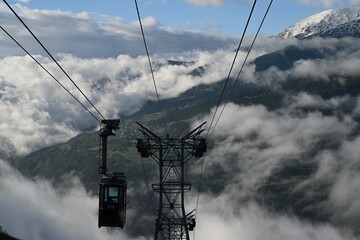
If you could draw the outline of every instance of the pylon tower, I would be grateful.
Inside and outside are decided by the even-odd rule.
[[[182,239],[189,240],[189,231],[193,230],[196,224],[194,210],[189,213],[185,212],[185,193],[191,191],[191,183],[185,181],[185,165],[194,157],[202,157],[204,152],[206,152],[206,139],[199,136],[204,131],[202,128],[205,123],[196,128],[192,131],[181,138],[171,138],[168,136],[161,138],[139,123],[141,133],[145,136],[137,140],[137,149],[144,158],[150,157],[159,164],[159,182],[151,184],[153,189],[159,196],[159,201],[157,217],[155,223],[155,240],[178,240]]]

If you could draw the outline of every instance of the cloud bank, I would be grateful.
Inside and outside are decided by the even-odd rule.
[[[97,128],[97,122],[68,94],[35,63],[28,56],[8,56],[0,59],[0,94],[1,110],[4,114],[0,115],[1,125],[0,141],[3,155],[8,156],[13,154],[22,155],[41,148],[65,141],[82,131]],[[282,83],[289,79],[306,79],[310,77],[319,81],[328,81],[335,78],[340,82],[347,76],[355,76],[359,74],[359,53],[356,49],[360,47],[358,41],[353,39],[333,40],[326,40],[314,39],[303,43],[293,39],[283,40],[269,38],[265,39],[259,38],[257,43],[249,58],[248,63],[240,76],[239,81],[262,86],[274,86]],[[143,55],[135,57],[128,55],[121,55],[109,58],[81,58],[68,54],[58,54],[58,61],[106,118],[116,118],[138,112],[145,102],[151,100],[157,100],[147,60]],[[154,56],[153,60],[157,85],[161,99],[172,98],[199,84],[209,84],[225,79],[229,71],[235,52],[230,50],[212,51],[192,51],[165,58],[161,56]],[[329,54],[323,59],[300,60],[295,62],[293,67],[285,71],[280,71],[274,67],[262,72],[256,72],[255,66],[252,61],[257,57],[280,49],[287,45],[295,45],[301,48],[317,48]],[[82,102],[86,105],[86,101],[70,82],[63,75],[52,61],[38,54],[36,58],[63,84]],[[241,64],[247,53],[245,47],[239,54],[232,76],[236,76]],[[178,64],[169,64],[165,59],[175,60]],[[202,68],[201,74],[191,74]],[[300,95],[305,100],[306,96]],[[86,106],[91,109],[88,103]]]
[[[267,240],[283,240],[287,239],[302,240],[320,240],[324,239],[339,240],[354,240],[355,238],[327,224],[313,224],[304,222],[294,217],[290,217],[267,212],[266,210],[260,208],[256,205],[252,204],[248,206],[242,207],[227,205],[230,203],[222,198],[205,197],[202,201],[196,229],[196,238],[213,240],[218,239],[227,239],[231,240],[240,239],[258,240],[262,239]]]
[[[359,226],[356,220],[359,216],[359,199],[355,196],[360,188],[358,173],[359,160],[357,156],[359,140],[358,131],[359,123],[352,117],[354,112],[345,113],[340,110],[345,105],[358,100],[345,96],[341,98],[322,99],[321,97],[301,93],[287,102],[286,106],[276,111],[271,111],[262,106],[240,106],[233,104],[228,104],[218,125],[213,134],[214,148],[207,154],[204,172],[211,175],[215,166],[226,173],[225,181],[226,185],[216,194],[205,198],[200,203],[205,219],[211,219],[214,215],[223,217],[220,221],[213,219],[212,225],[220,224],[225,235],[230,239],[240,235],[252,239],[289,239],[354,239],[359,236]],[[275,184],[281,179],[278,186],[287,189],[284,201],[291,201],[293,194],[298,197],[297,201],[311,201],[303,210],[316,209],[317,213],[329,216],[319,224],[312,224],[306,220],[294,218],[291,211],[287,211],[285,204],[282,212],[274,212],[265,189],[269,189],[270,184]],[[307,166],[314,166],[311,173],[307,176],[302,178],[287,172],[285,168],[291,166],[299,161],[298,171]],[[254,231],[249,227],[240,228],[236,234],[229,235],[236,224],[241,225],[260,224],[259,231]],[[309,111],[309,106],[315,107],[320,105],[319,109],[326,109],[327,114],[317,111]],[[217,203],[216,207],[207,205],[211,198]],[[211,114],[199,120],[197,124],[211,118]],[[276,233],[270,230],[271,226],[277,229]],[[320,202],[317,195],[325,196]],[[328,115],[329,111],[334,111],[335,115]],[[214,232],[208,236],[220,236]],[[290,174],[282,177],[277,173]],[[211,177],[206,184],[211,185]],[[288,232],[282,232],[286,229],[293,229]],[[290,207],[296,207],[296,202]],[[274,194],[283,194],[275,191]],[[209,213],[214,211],[213,215]],[[269,209],[270,213],[265,210]]]
[[[208,6],[220,7],[224,5],[225,4],[225,0],[187,0],[188,3],[201,6],[205,6],[210,5]]]
[[[152,236],[133,238],[126,235],[126,224],[124,230],[109,230],[105,228],[97,229],[97,214],[98,198],[86,191],[82,185],[76,177],[70,176],[59,187],[54,187],[52,183],[42,179],[30,180],[25,178],[2,161],[0,161],[0,212],[1,216],[0,225],[11,234],[20,239],[36,240],[59,239],[118,239],[139,240],[152,239]],[[196,239],[233,239],[246,238],[250,240],[257,240],[261,239],[270,240],[286,239],[315,240],[325,239],[336,240],[353,240],[350,234],[327,224],[312,224],[304,222],[296,218],[269,212],[255,204],[250,204],[246,206],[235,205],[231,194],[223,194],[220,196],[202,195],[199,210],[196,232]],[[126,221],[132,221],[131,217]],[[196,201],[195,197],[192,201]]]
[[[14,9],[51,53],[68,53],[80,57],[115,57],[121,54],[125,54],[133,56],[144,55],[145,51],[139,25],[138,22],[128,22],[123,19],[118,17],[102,16],[94,16],[85,12],[76,14],[71,12],[43,10],[34,10],[15,4]],[[178,30],[164,27],[151,16],[142,20],[150,53],[162,54],[173,53],[171,54],[195,50],[212,50],[221,49],[227,46],[234,44],[237,40],[223,36],[207,34],[196,32]],[[5,5],[0,5],[1,26],[5,29],[27,49],[34,54],[45,54],[32,37]],[[0,44],[2,48],[0,52],[0,58],[5,56],[23,54],[15,44],[2,32],[0,35]],[[158,43],[161,38],[161,44]]]
[[[65,182],[67,186],[63,188],[59,188],[55,189],[52,183],[41,179],[31,180],[25,178],[1,160],[0,163],[0,225],[4,227],[9,233],[20,239],[37,240],[44,240],[51,239],[55,240],[72,239],[130,239],[124,232],[119,230],[109,231],[105,228],[98,229],[97,222],[98,199],[93,194],[87,193],[80,181],[75,177],[71,177]],[[139,240],[145,238],[137,238]]]
[[[90,129],[95,129],[98,123],[65,91],[32,60],[28,56],[22,57],[6,57],[0,60],[0,98],[2,115],[0,117],[1,123],[0,127],[1,131],[0,136],[3,151],[8,155],[15,154],[23,155],[40,148],[65,141],[82,131]],[[137,112],[147,100],[156,100],[155,92],[146,56],[132,57],[125,55],[120,55],[116,58],[88,59],[77,58],[72,55],[60,55],[59,62],[82,90],[106,118],[119,117]],[[180,57],[179,61],[196,60],[180,64],[169,65],[165,60],[156,61],[155,75],[161,99],[175,97],[194,86],[203,83],[211,83],[221,80],[228,70],[226,66],[219,64],[219,59],[231,61],[232,53],[224,51],[214,53],[194,51],[189,58]],[[49,59],[41,56],[35,57],[64,85],[83,103],[91,110],[91,107],[71,83],[63,75]],[[190,74],[194,69],[205,65],[209,66],[203,76],[195,76]]]

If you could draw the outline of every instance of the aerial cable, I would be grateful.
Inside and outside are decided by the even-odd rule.
[[[233,84],[228,97],[227,100],[222,108],[222,109],[211,133],[210,136],[213,134],[214,130],[215,129],[222,114],[226,105],[226,102],[230,99],[232,92],[233,91],[237,81],[238,80],[243,69],[249,56],[252,49],[257,38],[265,20],[272,5],[273,1],[274,0],[271,0],[266,11],[257,31],[252,42],[247,54],[239,72]],[[196,203],[196,209],[198,208],[200,193],[200,189],[202,185],[201,182],[202,182],[204,165],[204,158],[203,156],[201,167],[201,171],[200,175],[199,186]],[[193,235],[193,239],[195,239],[195,231],[194,229]],[[196,218],[198,210],[195,213],[195,218]]]
[[[148,49],[144,32],[142,23],[138,6],[137,0],[134,0],[136,8],[138,18],[141,31],[145,49],[146,51],[148,62],[150,68],[152,79],[154,86],[158,103],[162,119],[165,130],[168,135],[167,127],[164,116],[163,110],[160,99],[156,83],[154,75],[154,71],[152,65],[149,52]]]
[[[1,26],[0,27],[15,43],[29,56],[48,74],[49,75],[68,93],[87,111],[94,119],[100,123],[102,122],[90,111],[90,110],[73,95],[65,86],[48,71],[44,66],[27,51],[18,41],[14,38]]]
[[[210,137],[213,133],[219,121],[228,102],[232,95],[232,93],[239,78],[246,63],[251,51],[258,36],[264,22],[267,16],[273,2],[273,0],[271,0],[266,11],[264,15],[254,38],[249,49],[241,67],[236,78],[234,82],[227,98],[217,119],[210,135]]]
[[[7,2],[8,1],[4,0],[3,1],[18,19],[23,25],[30,33],[39,44],[50,57],[62,71],[74,85],[85,98],[91,105],[102,118],[105,119],[103,115],[100,112],[90,100],[78,86],[72,79],[68,74],[61,66],[52,55],[40,41],[36,36],[31,30],[19,16]]]
[[[254,2],[250,12],[241,38],[232,63],[226,80],[219,99],[213,116],[206,137],[207,139],[217,112],[221,102],[223,96],[227,85],[229,81],[231,73],[235,64],[237,56],[239,52],[242,45],[242,43],[250,21],[252,17],[253,12],[255,8],[257,0],[254,0]],[[204,162],[204,157],[203,156],[201,163],[201,167],[199,183],[199,188],[203,186],[201,184],[203,176]],[[199,190],[198,188],[198,193],[196,203],[196,208],[197,210],[199,202],[200,188]],[[195,215],[195,219],[196,218],[197,212],[196,210]],[[193,236],[195,239],[195,232],[194,230],[194,236]]]
[[[219,99],[216,108],[209,126],[209,129],[207,133],[206,138],[208,137],[210,131],[215,118],[216,114],[221,103],[221,101],[228,83],[230,79],[230,76],[234,66],[239,52],[242,45],[242,43],[250,21],[252,17],[253,12],[256,5],[257,0],[254,0],[254,2],[251,10],[245,27],[241,38],[232,63],[226,80]]]

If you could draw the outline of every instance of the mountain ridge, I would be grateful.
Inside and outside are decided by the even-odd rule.
[[[340,25],[336,27],[323,32],[317,33],[311,36],[313,37],[317,37],[317,36],[321,37],[325,37],[340,38],[349,37],[360,38],[360,19],[352,21],[351,21]]]
[[[322,37],[326,37],[329,36],[323,33],[336,29],[341,30],[341,26],[354,29],[360,29],[357,20],[360,20],[360,8],[344,8],[342,9],[330,9],[301,20],[291,26],[287,28],[277,35],[278,37],[286,39],[294,37],[300,39],[305,39],[314,36],[319,35],[323,32]]]

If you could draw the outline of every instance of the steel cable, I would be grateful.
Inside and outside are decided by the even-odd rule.
[[[10,37],[21,49],[37,63],[42,69],[58,83],[65,91],[69,94],[85,109],[94,119],[100,123],[102,122],[90,111],[90,110],[73,95],[65,86],[48,71],[38,60],[34,57],[13,37],[1,26],[0,27],[8,37]]]
[[[165,119],[162,106],[159,95],[155,79],[154,75],[154,71],[152,65],[149,52],[148,49],[144,32],[142,23],[138,6],[137,0],[134,0],[135,2],[136,9],[140,27],[144,45],[146,51],[148,62],[150,68],[152,79],[154,86],[158,103],[160,111],[163,124],[166,134],[168,134],[167,125],[165,121]]]
[[[100,112],[90,100],[79,87],[68,74],[61,66],[58,62],[46,48],[31,30],[20,17],[14,10],[7,2],[8,1],[4,0],[3,1],[13,13],[17,18],[29,32],[33,37],[39,44],[43,49],[56,64],[67,77],[74,85],[85,98],[91,105],[102,118],[103,119],[105,119],[103,115]]]

